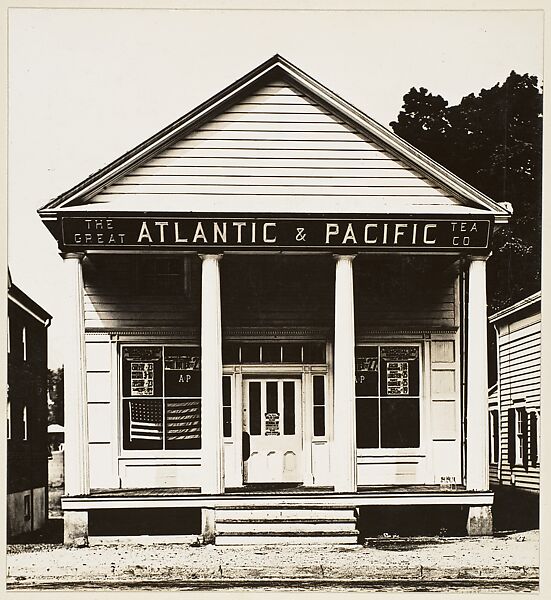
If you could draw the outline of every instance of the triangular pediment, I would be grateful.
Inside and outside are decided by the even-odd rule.
[[[455,214],[478,213],[507,216],[506,211],[349,105],[278,56],[258,69],[200,107],[104,170],[44,207],[40,214],[66,212],[121,213],[138,211],[228,213],[243,212],[400,214]]]

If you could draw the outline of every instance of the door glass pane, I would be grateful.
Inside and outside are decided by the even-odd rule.
[[[231,376],[224,376],[222,389],[223,389],[223,437],[231,437],[232,433],[232,418],[231,410],[232,412],[231,397]]]
[[[283,420],[284,432],[283,430],[284,435],[295,435],[295,383],[291,381],[286,381],[284,384],[284,416]]]
[[[241,363],[256,363],[260,362],[260,343],[243,343],[241,346]]]
[[[305,344],[304,345],[304,363],[319,364],[323,364],[326,362],[325,347],[325,343],[321,342],[310,342]]]
[[[266,384],[266,413],[278,413],[278,381],[267,381]]]
[[[272,344],[268,343],[266,344],[262,344],[262,363],[281,363],[281,344]]]
[[[250,435],[261,435],[261,391],[260,382],[249,382],[249,431]]]
[[[313,385],[314,423],[314,436],[325,436],[325,377],[322,375],[313,377]]]
[[[356,439],[358,448],[374,448],[379,447],[379,431],[378,398],[356,398]]]
[[[302,345],[298,343],[283,343],[283,362],[288,363],[301,363],[302,359]]]
[[[419,447],[420,442],[419,403],[418,398],[381,398],[381,447],[386,448],[394,448]]]

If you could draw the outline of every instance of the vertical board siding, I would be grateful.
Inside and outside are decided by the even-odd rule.
[[[226,110],[156,155],[97,195],[91,202],[107,203],[113,209],[128,202],[129,196],[139,201],[169,196],[180,197],[183,203],[206,196],[218,196],[229,205],[232,197],[248,198],[265,197],[266,202],[305,197],[313,199],[326,197],[395,199],[397,208],[428,207],[459,204],[450,194],[414,171],[402,161],[394,157],[379,144],[359,133],[313,100],[284,83],[265,87]]]
[[[509,461],[509,447],[508,414],[509,408],[524,407],[529,411],[533,409],[539,410],[541,405],[541,318],[539,313],[528,318],[519,319],[508,324],[498,326],[499,376],[500,443],[500,478],[492,465],[490,471],[492,483],[499,483],[533,491],[539,491],[540,479],[539,461],[534,467],[530,459],[527,466],[519,464],[511,465]],[[528,419],[528,437],[530,441],[530,419]],[[541,455],[541,447],[537,450]]]

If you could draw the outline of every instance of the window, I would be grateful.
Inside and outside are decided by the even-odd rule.
[[[223,436],[227,438],[232,436],[232,408],[231,385],[231,376],[224,376],[222,381],[223,385]]]
[[[262,343],[258,342],[228,342],[223,344],[223,364],[259,363],[266,364],[282,363],[293,364],[325,364],[326,358],[325,342],[287,342],[283,343],[271,342]]]
[[[28,421],[27,410],[27,406],[24,406],[23,409],[22,420],[23,418],[23,440],[28,440]]]
[[[172,346],[124,346],[121,353],[122,369],[123,449],[197,449],[201,447],[201,385],[200,350],[196,347]]]
[[[499,462],[499,410],[490,410],[489,415],[489,447],[490,463],[495,464]]]
[[[356,439],[358,448],[416,448],[420,446],[420,362],[418,346],[360,346],[356,348]]]
[[[7,401],[7,440],[11,439],[11,403],[9,399]]]
[[[25,325],[22,329],[22,355],[23,361],[27,361],[27,331]]]
[[[25,496],[24,494],[24,520],[27,521],[31,519],[31,496],[26,494]]]
[[[313,436],[318,437],[325,436],[326,431],[325,416],[326,411],[325,404],[325,375],[313,375]]]
[[[528,416],[525,406],[510,408],[508,411],[508,458],[511,466],[520,465],[528,468]]]

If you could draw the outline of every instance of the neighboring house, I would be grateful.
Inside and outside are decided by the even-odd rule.
[[[8,386],[7,411],[7,539],[39,529],[46,523],[48,511],[47,491],[48,477],[47,400],[47,329],[51,321],[51,316],[12,282],[8,273]]]
[[[541,383],[541,291],[489,317],[489,322],[495,327],[497,340],[498,383],[490,391],[489,412],[490,442],[490,482],[498,494],[515,495],[519,499],[527,494],[535,495],[539,493],[540,475]]]
[[[492,534],[492,494],[488,485],[486,261],[491,251],[492,228],[508,221],[511,213],[437,164],[281,57],[276,55],[209,100],[38,211],[60,247],[66,276],[65,347],[65,495],[62,501],[66,542],[80,544],[106,534],[105,522],[116,515],[119,536],[127,522],[138,531],[148,510],[153,524],[166,523],[163,536],[180,532],[183,519],[172,511],[201,510],[204,539],[221,544],[312,541],[352,543],[357,540],[356,513],[376,507],[463,507],[469,534]]]

